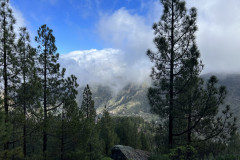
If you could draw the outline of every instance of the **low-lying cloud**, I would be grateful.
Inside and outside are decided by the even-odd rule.
[[[109,48],[109,49],[98,50],[94,49],[81,51],[75,51],[68,54],[62,55],[60,57],[60,61],[61,65],[67,69],[67,75],[72,74],[76,75],[78,77],[78,81],[82,86],[88,84],[95,84],[93,85],[99,84],[108,86],[116,92],[120,90],[128,83],[136,82],[136,84],[140,84],[146,81],[149,67],[149,64],[144,61],[138,61],[138,63],[133,63],[132,65],[128,65],[125,60],[125,56],[123,51]]]
[[[188,6],[195,6],[198,10],[198,22],[199,30],[197,34],[197,40],[199,48],[201,52],[202,58],[205,65],[204,73],[213,72],[240,73],[240,62],[239,64],[240,56],[240,0],[230,0],[226,1],[220,0],[188,0]]]
[[[115,90],[119,90],[127,84],[132,83],[140,84],[148,81],[151,68],[151,65],[145,53],[148,48],[154,48],[152,41],[153,37],[153,32],[150,25],[146,23],[144,17],[139,16],[135,14],[130,14],[126,9],[122,8],[110,15],[103,15],[99,22],[97,26],[99,35],[104,42],[112,46],[113,48],[98,50],[95,49],[82,51],[75,51],[67,54],[61,55],[61,62],[64,67],[66,67],[69,72],[77,75],[80,84],[84,84],[88,83],[108,85]]]
[[[69,71],[69,73],[75,74],[79,79],[80,84],[93,83],[102,84],[106,84],[113,87],[117,90],[130,82],[136,82],[141,83],[149,79],[150,70],[152,65],[145,53],[148,48],[153,49],[155,48],[152,41],[154,37],[152,27],[152,23],[158,21],[162,14],[161,6],[158,0],[156,0],[149,9],[147,16],[141,16],[124,8],[117,10],[111,14],[102,14],[100,19],[96,26],[96,29],[100,38],[109,46],[109,49],[96,50],[96,49],[81,51],[75,51],[61,56],[61,62]],[[198,10],[198,23],[199,30],[197,33],[197,42],[202,56],[201,58],[205,66],[203,73],[214,72],[235,72],[235,73],[240,71],[240,18],[240,0],[230,0],[227,2],[220,0],[188,0],[187,3],[188,8],[195,6]]]

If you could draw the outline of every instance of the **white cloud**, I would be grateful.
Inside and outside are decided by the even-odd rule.
[[[72,74],[76,75],[81,86],[85,86],[87,84],[106,84],[110,86],[110,87],[114,87],[117,90],[122,87],[122,84],[118,83],[114,83],[119,79],[121,79],[122,73],[124,71],[125,67],[123,63],[121,61],[121,52],[120,50],[112,49],[105,49],[101,50],[91,49],[92,50],[74,51],[67,54],[61,55],[60,56],[60,61],[61,65],[67,69],[67,75]]]
[[[72,52],[66,55],[61,55],[61,61],[68,70],[78,76],[80,84],[93,83],[107,84],[117,90],[124,86],[126,83],[133,82],[141,83],[149,78],[150,70],[152,65],[145,53],[148,48],[154,49],[155,48],[152,42],[154,37],[152,27],[151,28],[153,22],[159,21],[162,14],[162,9],[159,1],[155,1],[149,8],[148,14],[144,17],[134,13],[124,8],[118,10],[111,14],[103,14],[99,22],[96,27],[100,37],[111,47],[111,49],[78,51]],[[211,72],[239,72],[240,70],[240,17],[240,1],[236,0],[230,0],[227,2],[220,0],[188,0],[187,3],[188,9],[191,5],[197,7],[199,16],[198,21],[199,30],[197,34],[197,42],[202,55],[203,62],[205,65],[204,73]]]
[[[153,32],[151,28],[151,25],[147,24],[146,23],[146,19],[136,14],[130,14],[128,10],[121,8],[115,12],[111,15],[103,15],[98,25],[98,29],[100,36],[107,44],[111,44],[114,48],[119,48],[126,52],[126,61],[130,61],[127,63],[134,63],[140,59],[145,58],[147,58],[146,57],[145,53],[148,48],[153,48]]]
[[[197,22],[199,29],[197,33],[197,41],[205,67],[203,73],[214,72],[240,72],[240,35],[240,11],[240,0],[230,0],[227,2],[223,0],[187,0],[187,8],[189,9],[193,6],[198,9],[198,20]],[[150,8],[149,9],[148,13],[145,17],[134,14],[123,8],[115,12],[111,15],[107,15],[103,16],[100,22],[99,29],[100,35],[108,44],[112,44],[114,48],[119,48],[128,53],[129,59],[136,62],[140,59],[148,61],[150,60],[144,55],[147,48],[154,48],[152,43],[153,37],[151,24],[159,20],[162,14],[162,7],[158,0],[144,4]]]
[[[195,6],[198,10],[198,22],[199,30],[197,36],[197,40],[202,56],[203,62],[205,65],[205,69],[204,73],[209,72],[240,72],[240,62],[239,64],[240,56],[240,10],[240,0],[230,0],[226,1],[220,0],[194,0],[192,1],[188,0],[189,6]]]
[[[128,83],[138,80],[145,76],[146,70],[139,70],[139,66],[135,64],[128,66],[124,59],[124,55],[125,53],[120,50],[114,49],[109,48],[109,49],[98,50],[94,49],[81,51],[74,51],[67,54],[60,55],[60,61],[61,65],[67,69],[67,75],[72,74],[76,75],[78,77],[78,81],[80,85],[93,84],[103,84],[108,86],[112,88],[117,92]],[[138,65],[146,65],[146,63],[139,61]],[[142,82],[137,81],[140,83]]]
[[[122,8],[111,14],[106,14],[102,16],[97,26],[99,35],[106,43],[111,45],[113,48],[98,50],[94,49],[90,50],[80,51],[76,51],[60,56],[60,61],[63,67],[67,68],[68,73],[74,74],[78,77],[80,85],[85,85],[86,83],[95,84],[101,84],[108,85],[116,91],[120,90],[123,87],[128,83],[133,83],[140,84],[148,81],[151,68],[151,65],[145,53],[148,48],[154,48],[152,41],[153,37],[153,32],[148,23],[147,25],[144,18],[136,14],[130,14],[126,9]]]
[[[26,27],[26,20],[25,20],[23,15],[22,12],[12,5],[10,3],[10,8],[12,8],[13,12],[13,16],[15,17],[16,21],[16,23],[14,27],[15,32],[18,33],[20,27]]]
[[[19,31],[20,27],[27,27],[28,32],[29,32],[31,40],[31,43],[32,41],[34,45],[35,41],[34,43],[34,37],[31,36],[31,35],[35,35],[35,31],[31,30],[31,25],[29,21],[25,18],[23,14],[14,3],[10,3],[10,8],[12,9],[14,18],[16,19],[16,22],[14,26],[14,30],[16,34],[16,38],[20,37],[19,36]]]

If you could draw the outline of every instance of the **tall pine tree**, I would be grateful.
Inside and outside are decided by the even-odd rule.
[[[150,102],[153,111],[159,115],[164,118],[168,117],[168,134],[169,148],[171,148],[173,144],[174,112],[175,108],[177,105],[176,99],[177,95],[184,91],[184,87],[188,87],[189,79],[190,81],[192,75],[187,72],[188,68],[198,68],[195,70],[200,71],[201,69],[201,64],[198,59],[199,55],[197,49],[196,51],[195,34],[197,30],[196,21],[197,14],[195,8],[191,8],[189,12],[185,9],[185,2],[180,0],[160,0],[164,8],[162,17],[159,22],[154,24],[153,27],[156,36],[154,42],[158,51],[154,52],[150,50],[147,51],[147,55],[148,55],[151,61],[155,63],[155,65],[152,69],[152,73],[151,76],[154,82],[153,87],[149,89],[149,93],[148,95]],[[188,63],[189,59],[193,59],[196,63]],[[180,82],[184,78],[184,82]],[[195,50],[194,53],[190,50]]]
[[[83,94],[83,98],[81,108],[83,114],[85,118],[90,120],[93,121],[95,120],[96,116],[96,112],[94,106],[94,102],[92,98],[92,95],[89,85],[87,85],[84,90]]]
[[[42,148],[44,159],[46,159],[47,144],[48,136],[48,124],[49,126],[48,117],[48,113],[55,110],[63,104],[64,88],[64,77],[65,69],[60,70],[60,66],[58,62],[57,61],[59,57],[59,53],[56,53],[57,49],[56,45],[55,44],[55,38],[52,33],[53,31],[45,25],[43,25],[39,28],[38,32],[38,36],[35,37],[35,40],[38,44],[37,50],[39,55],[38,61],[39,65],[38,72],[40,79],[41,77],[42,93],[43,116],[43,148]]]
[[[81,107],[81,111],[83,116],[83,131],[81,134],[82,140],[81,138],[80,146],[81,144],[80,149],[82,153],[80,157],[82,157],[79,159],[87,159],[91,160],[100,159],[101,149],[101,143],[99,137],[99,131],[95,123],[96,115],[96,111],[94,107],[94,102],[92,98],[92,94],[89,85],[87,85],[84,90],[83,94],[83,98]]]
[[[185,144],[185,136],[186,134],[188,144],[190,144],[193,136],[200,140],[206,140],[219,137],[229,136],[230,133],[235,130],[235,120],[230,112],[229,105],[224,109],[221,116],[216,117],[218,113],[220,105],[224,104],[224,100],[226,95],[226,91],[225,87],[216,87],[217,80],[216,77],[211,77],[204,87],[204,81],[199,77],[203,67],[202,63],[199,59],[200,55],[196,45],[195,34],[197,30],[196,22],[197,12],[195,8],[191,8],[188,12],[185,7],[185,2],[180,0],[162,0],[161,2],[164,7],[164,11],[161,20],[153,25],[156,35],[154,42],[158,50],[157,52],[147,51],[147,54],[151,60],[155,65],[152,70],[153,87],[149,89],[148,97],[153,111],[158,114],[163,118],[167,118],[169,147],[170,149],[175,144]],[[174,140],[179,141],[174,143]]]
[[[14,29],[15,19],[14,19],[12,10],[9,5],[9,1],[7,0],[1,0],[0,3],[0,31],[1,29],[0,38],[0,66],[1,64],[0,73],[3,81],[1,83],[3,90],[3,97],[4,101],[3,103],[3,107],[5,111],[5,123],[9,123],[9,112],[10,102],[12,98],[11,95],[15,88],[15,85],[18,80],[17,73],[18,72],[14,69],[17,65],[16,54],[15,56],[14,47],[15,36]],[[7,141],[4,146],[4,149],[9,149],[9,141]]]
[[[28,32],[27,31],[26,27],[21,27],[19,33],[19,38],[17,43],[16,50],[18,57],[18,74],[21,78],[21,82],[17,88],[17,95],[14,100],[16,104],[17,105],[21,107],[23,111],[23,149],[24,157],[26,157],[27,151],[27,123],[26,125],[27,118],[27,114],[29,111],[29,107],[33,107],[33,105],[36,105],[36,101],[39,97],[39,83],[38,78],[36,74],[36,67],[35,63],[36,57],[36,50],[30,46],[30,37]]]
[[[102,115],[101,119],[98,124],[99,126],[100,132],[99,134],[101,139],[103,139],[104,143],[104,153],[106,156],[110,156],[112,147],[117,144],[118,144],[119,140],[116,133],[115,134],[115,129],[113,121],[105,105],[105,108],[103,112],[103,117]]]

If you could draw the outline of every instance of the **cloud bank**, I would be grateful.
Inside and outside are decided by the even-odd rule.
[[[15,17],[16,21],[15,25],[14,26],[15,33],[19,34],[17,33],[19,33],[19,28],[22,27],[26,27],[26,20],[25,20],[23,15],[22,12],[15,7],[11,4],[10,3],[10,8],[11,8],[13,12],[13,16]]]
[[[201,52],[202,57],[205,68],[204,73],[213,72],[221,72],[229,73],[233,72],[236,73],[240,73],[240,35],[240,0],[230,0],[226,1],[220,0],[188,0],[187,3],[189,3],[188,6],[195,6],[198,10],[198,22],[199,30],[197,34],[197,40],[199,48]]]
[[[162,14],[162,9],[158,0],[157,0],[149,7],[149,11],[146,16],[141,16],[124,8],[117,10],[111,14],[103,14],[96,26],[96,29],[99,36],[109,47],[109,49],[96,50],[96,49],[81,51],[75,51],[61,56],[61,62],[70,72],[78,76],[80,84],[92,83],[107,84],[118,89],[130,82],[136,82],[141,83],[148,79],[152,65],[145,53],[148,48],[155,50],[152,42],[154,37],[152,27],[152,23],[158,21]],[[240,73],[240,67],[240,0],[229,0],[228,2],[220,0],[188,0],[187,3],[188,9],[194,5],[198,10],[198,23],[199,30],[197,33],[197,42],[202,56],[201,58],[205,66],[203,73],[214,72],[234,72]]]
[[[149,71],[145,69],[150,65],[144,61],[140,61],[136,64],[128,65],[125,59],[125,53],[121,50],[109,48],[109,49],[98,50],[94,49],[81,51],[75,51],[68,54],[62,55],[60,57],[60,61],[61,65],[67,69],[67,75],[72,74],[76,75],[81,86],[88,84],[93,85],[91,84],[97,85],[96,84],[109,86],[111,88],[116,92],[120,90],[128,83],[136,82],[136,84],[140,84],[146,81],[147,76],[145,74]],[[142,69],[138,67],[142,65]]]
[[[151,28],[145,21],[144,17],[139,16],[135,14],[130,14],[126,9],[122,8],[110,15],[103,15],[97,25],[99,35],[105,43],[111,45],[113,48],[98,50],[94,49],[82,51],[76,51],[66,54],[60,56],[61,62],[64,67],[71,73],[76,74],[79,80],[79,83],[83,85],[87,83],[100,84],[108,85],[115,90],[119,90],[127,84],[132,83],[140,84],[147,81],[149,77],[151,65],[145,53],[148,48],[154,48],[152,41],[153,37],[153,33]]]

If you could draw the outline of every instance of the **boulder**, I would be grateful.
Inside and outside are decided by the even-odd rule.
[[[115,145],[112,150],[111,153],[111,158],[115,160],[148,160],[149,156],[150,158],[150,154],[149,152],[136,149],[133,148],[128,146],[119,145]]]

